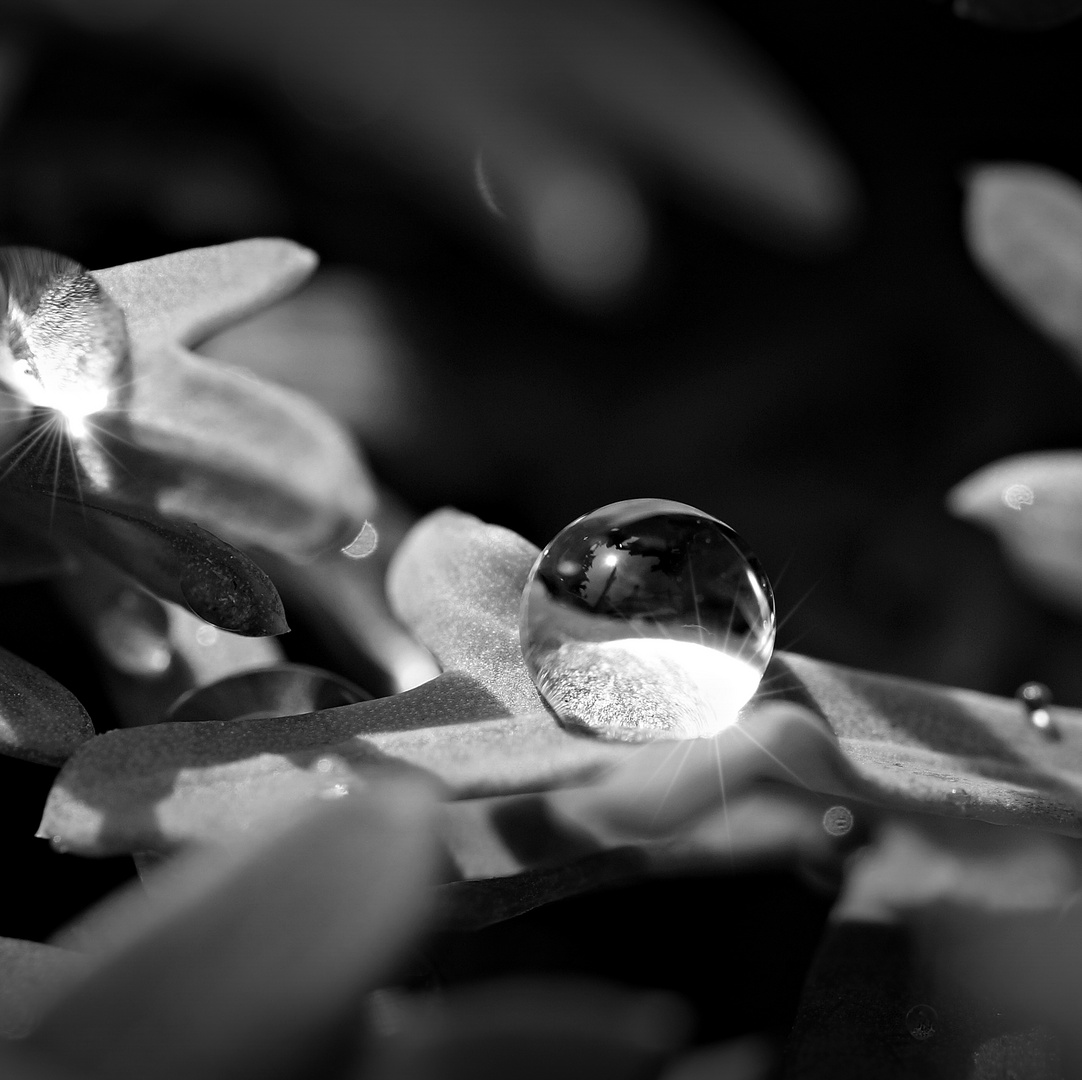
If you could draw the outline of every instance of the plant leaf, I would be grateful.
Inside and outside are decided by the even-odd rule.
[[[94,736],[94,730],[90,718],[78,700],[64,687],[37,668],[5,650],[0,649],[0,752],[35,763],[58,766],[80,745]]]
[[[167,848],[186,838],[212,836],[248,815],[246,799],[308,799],[352,777],[421,769],[437,778],[454,799],[534,791],[586,783],[636,751],[631,747],[574,735],[537,707],[541,704],[516,647],[518,599],[537,550],[520,537],[465,515],[444,511],[421,522],[395,555],[389,586],[392,603],[445,665],[458,659],[470,672],[452,670],[409,693],[296,718],[175,725],[106,734],[82,749],[62,771],[47,802],[40,833],[73,850],[96,853]],[[1052,742],[1029,723],[1021,704],[988,695],[852,670],[791,654],[778,654],[768,671],[761,697],[801,704],[823,719],[836,736],[849,768],[819,769],[803,782],[821,791],[877,803],[1082,834],[1077,811],[1082,770],[1082,711],[1053,709],[1062,738]],[[837,755],[824,754],[820,765],[828,767]],[[323,774],[314,767],[322,758],[330,763]]]
[[[371,1070],[372,1080],[394,1080],[401,1077],[439,1076],[448,1080],[495,1080],[512,1076],[524,1079],[560,1077],[571,1080],[628,1080],[651,1075],[685,1041],[691,1021],[684,1006],[674,997],[657,993],[646,994],[583,979],[536,979],[527,980],[503,979],[452,990],[406,1017],[400,1032],[379,1045]]]
[[[1023,579],[1048,601],[1078,614],[1082,608],[1082,451],[1061,451],[1017,455],[986,466],[953,487],[946,502],[955,515],[988,528],[1000,540],[1003,550]]]
[[[971,255],[992,282],[1039,329],[1068,350],[1077,362],[1082,363],[1082,188],[1072,179],[1047,167],[1025,164],[994,164],[973,169],[968,176],[965,212],[965,234]]]
[[[123,410],[102,417],[102,435],[113,436],[111,450],[128,469],[115,472],[116,494],[139,499],[141,490],[152,488],[158,511],[196,521],[239,543],[258,545],[287,554],[308,555],[350,542],[374,507],[374,491],[348,435],[328,414],[300,394],[263,381],[242,368],[202,359],[184,347],[263,307],[295,288],[314,269],[315,255],[286,240],[261,239],[198,249],[93,273],[125,313],[131,344],[132,380]],[[139,477],[126,490],[124,475]]]
[[[162,868],[171,883],[127,922],[126,937],[99,960],[92,971],[47,1012],[26,1042],[60,1063],[114,1080],[179,1080],[298,1075],[316,1039],[326,1036],[328,1027],[356,1007],[358,995],[384,975],[427,916],[435,858],[430,799],[412,785],[385,786],[333,801],[287,826],[220,851],[202,851],[187,862]]]
[[[0,939],[0,1039],[17,1039],[26,1035],[45,1010],[48,1002],[84,971],[85,961],[78,953],[48,945],[5,937]]]
[[[61,490],[45,500],[30,488],[5,491],[5,514],[17,514],[21,520],[35,523],[40,531],[63,538],[66,548],[87,549],[136,580],[158,597],[185,605],[205,621],[242,635],[257,636],[280,634],[288,630],[279,596],[265,573],[233,547],[196,525],[169,520],[150,510],[134,507],[120,508],[97,496],[78,499]]]

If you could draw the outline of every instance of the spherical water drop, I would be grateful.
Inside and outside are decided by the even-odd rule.
[[[905,1020],[906,1026],[912,1038],[918,1041],[925,1041],[931,1038],[936,1032],[938,1017],[935,1009],[926,1004],[917,1004],[907,1011]]]
[[[524,659],[542,696],[564,724],[620,740],[709,737],[733,722],[757,688],[774,646],[775,620],[772,588],[750,549],[728,525],[693,507],[661,499],[639,499],[610,504],[572,522],[541,551],[524,588],[520,627]]]
[[[852,830],[854,823],[853,815],[847,806],[835,805],[825,811],[822,821],[823,827],[828,835],[839,837],[845,836]]]
[[[84,434],[86,417],[110,406],[112,391],[125,376],[128,359],[128,338],[123,314],[90,273],[71,259],[35,248],[0,248],[0,381],[31,404],[56,411],[65,419],[73,436]]]

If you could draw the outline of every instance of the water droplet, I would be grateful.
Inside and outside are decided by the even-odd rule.
[[[1048,686],[1040,682],[1030,681],[1019,687],[1015,695],[1025,706],[1029,720],[1033,726],[1047,736],[1054,738],[1058,736],[1058,732],[1049,710],[1052,700],[1052,694]]]
[[[173,651],[168,638],[168,617],[162,605],[154,598],[138,590],[126,588],[115,595],[109,604],[96,614],[93,626],[93,637],[98,647],[111,664],[120,671],[130,675],[151,678],[162,675],[169,670],[173,659]]]
[[[524,588],[520,627],[524,659],[542,696],[565,724],[621,740],[709,737],[733,722],[757,688],[773,649],[775,622],[772,588],[750,549],[729,526],[693,507],[665,500],[639,499],[607,505],[572,522],[541,551]]]
[[[351,543],[341,549],[342,554],[354,559],[366,558],[376,550],[378,543],[378,533],[374,526],[366,520],[364,525]]]
[[[930,1006],[925,1004],[917,1004],[907,1012],[905,1019],[907,1029],[913,1038],[918,1041],[925,1041],[931,1038],[936,1032],[938,1019],[936,1011]]]
[[[1021,511],[1022,507],[1032,505],[1035,499],[1033,490],[1027,485],[1019,483],[1013,483],[1003,490],[1001,494],[1001,499],[1006,506],[1017,511]]]
[[[218,629],[208,624],[204,624],[197,629],[195,633],[195,640],[200,646],[207,647],[212,647],[219,641],[220,634]]]
[[[847,835],[853,828],[854,820],[852,812],[845,805],[835,805],[825,811],[822,821],[824,830],[831,836],[839,837]]]
[[[371,699],[371,694],[336,674],[305,665],[282,663],[271,667],[237,673],[207,685],[191,689],[178,697],[166,715],[171,722],[200,722],[210,720],[248,720],[307,714]]]
[[[317,760],[316,765],[316,771],[322,774],[330,772],[334,768],[334,763],[332,759],[324,757]]]
[[[0,247],[0,380],[33,405],[54,410],[64,417],[73,436],[84,433],[86,417],[109,406],[112,390],[120,380],[128,359],[127,334],[123,314],[88,271],[71,259],[35,248]]]

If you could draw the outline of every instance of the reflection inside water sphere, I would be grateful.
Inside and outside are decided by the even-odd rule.
[[[524,658],[539,691],[564,724],[619,740],[679,739],[711,736],[732,723],[756,690],[771,654],[776,631],[772,588],[751,551],[736,532],[717,519],[685,504],[659,499],[637,499],[611,504],[577,519],[560,532],[538,556],[524,589],[520,627]]]

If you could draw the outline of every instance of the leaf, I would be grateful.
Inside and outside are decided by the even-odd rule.
[[[410,692],[298,717],[160,725],[107,733],[53,785],[38,832],[66,850],[87,854],[169,849],[190,838],[210,839],[244,826],[270,804],[299,805],[356,782],[420,771],[434,777],[451,796],[462,797],[543,788],[595,776],[622,748],[568,736],[545,713],[511,718],[487,692],[466,676],[450,672]]]
[[[434,864],[430,800],[413,786],[381,787],[327,803],[317,811],[221,851],[203,851],[179,865],[163,868],[171,885],[126,921],[126,936],[95,964],[93,970],[46,1013],[26,1043],[61,1064],[115,1080],[178,1080],[299,1075],[330,1027],[357,1007],[358,995],[384,976],[427,917]]]
[[[1017,30],[1037,30],[1053,28],[1067,23],[1082,15],[1082,2],[1078,0],[954,0],[954,11],[957,16],[988,25]]]
[[[86,552],[78,578],[60,580],[56,587],[69,613],[95,647],[103,662],[99,673],[121,727],[160,722],[178,697],[197,687],[208,685],[236,673],[276,664],[284,658],[276,639],[245,637],[211,626],[184,607],[153,598],[103,561]]]
[[[417,642],[389,610],[385,587],[387,568],[399,543],[413,524],[412,515],[385,491],[380,491],[378,507],[366,527],[376,548],[362,558],[349,557],[337,551],[300,562],[262,553],[258,559],[281,590],[289,610],[305,621],[335,664],[337,670],[380,696],[409,690],[435,677],[441,670],[429,651]]]
[[[518,599],[537,550],[515,534],[449,510],[422,521],[397,552],[388,582],[392,604],[449,670],[411,692],[297,718],[176,725],[106,734],[82,749],[59,775],[45,809],[40,833],[73,850],[92,853],[168,848],[187,838],[213,836],[251,814],[246,802],[277,798],[303,801],[352,778],[420,769],[437,778],[451,798],[539,791],[589,782],[634,753],[635,748],[574,735],[544,712],[517,648]],[[1052,709],[1062,737],[1052,742],[1031,725],[1021,704],[988,695],[852,670],[792,654],[775,656],[760,697],[802,705],[826,721],[848,766],[831,752],[802,779],[815,789],[876,803],[1082,834],[1078,813],[1082,752],[1082,711]],[[789,730],[784,724],[774,733],[784,741]]]
[[[290,292],[315,266],[314,254],[286,240],[252,240],[194,250],[100,271],[93,274],[125,312],[132,349],[132,381],[123,411],[102,417],[102,435],[113,436],[111,449],[139,482],[136,489],[152,487],[158,512],[190,518],[238,543],[258,545],[287,554],[309,555],[350,542],[374,507],[374,492],[349,436],[328,414],[300,394],[263,381],[242,368],[203,359],[184,348]],[[118,497],[126,497],[122,469],[116,479]]]
[[[528,980],[503,979],[452,990],[426,1008],[418,1008],[405,1018],[400,1032],[379,1045],[369,1074],[373,1080],[392,1080],[403,1077],[439,1076],[448,1080],[493,1080],[512,1076],[523,1079],[560,1077],[569,1080],[631,1080],[650,1075],[686,1040],[690,1019],[683,1004],[666,994],[637,992],[583,979],[534,979]]]
[[[1082,611],[1082,451],[1061,451],[1017,455],[986,466],[956,485],[948,495],[948,506],[955,515],[986,527],[997,536],[1007,556],[1024,580],[1049,602],[1077,613]]]
[[[17,1039],[26,1035],[44,1011],[48,1002],[84,971],[84,958],[73,952],[48,945],[4,937],[0,939],[0,1039]]]
[[[392,611],[439,660],[443,668],[467,673],[513,713],[536,712],[543,705],[523,662],[519,637],[519,609],[526,578],[539,549],[513,532],[447,508],[425,517],[412,529],[397,550],[388,570],[387,591]]]
[[[1024,164],[997,164],[974,168],[968,176],[965,212],[965,234],[971,255],[989,278],[1033,324],[1082,362],[1082,190],[1073,179],[1046,167]]]
[[[279,596],[267,575],[237,550],[196,525],[168,520],[152,511],[135,507],[120,509],[96,497],[79,500],[63,492],[42,500],[32,490],[16,489],[5,492],[5,512],[36,525],[41,532],[63,538],[66,547],[89,550],[164,599],[185,605],[207,622],[239,634],[253,636],[281,634],[288,630]]]
[[[40,670],[5,650],[0,649],[0,751],[7,755],[42,764],[58,766],[81,744],[93,737],[94,731],[90,718],[76,698],[60,684]]]

